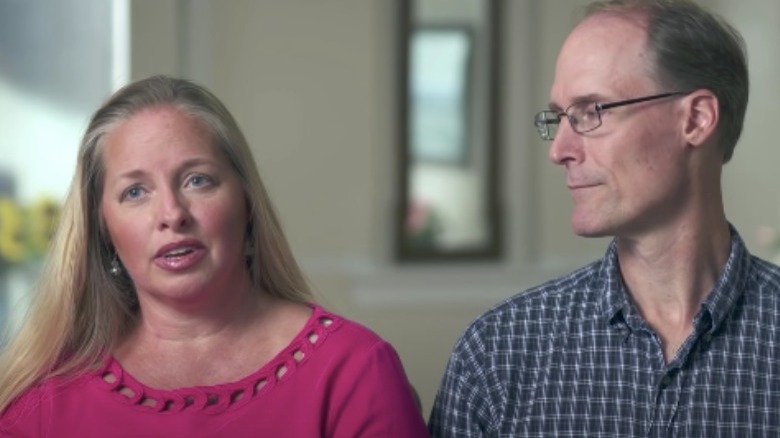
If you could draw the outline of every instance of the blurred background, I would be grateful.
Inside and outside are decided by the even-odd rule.
[[[586,2],[579,0],[505,0],[494,13],[476,0],[0,0],[0,319],[13,327],[23,314],[45,250],[49,231],[74,169],[77,146],[90,114],[111,92],[128,81],[158,72],[199,80],[215,92],[232,111],[252,145],[257,164],[279,212],[294,251],[325,306],[372,328],[396,347],[428,414],[451,348],[468,323],[500,300],[603,255],[607,241],[574,237],[569,226],[570,203],[560,169],[548,162],[546,144],[539,140],[531,122],[535,112],[546,107],[557,50]],[[780,85],[775,76],[780,67],[780,3],[773,0],[700,0],[730,20],[744,34],[750,53],[751,95],[743,137],[725,171],[726,212],[754,253],[773,259],[780,209],[776,120]],[[438,130],[455,139],[453,151],[425,141]],[[436,45],[447,48],[441,63],[429,65]],[[443,100],[456,105],[442,111]]]

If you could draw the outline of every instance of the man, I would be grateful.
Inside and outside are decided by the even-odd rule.
[[[729,437],[780,436],[780,268],[750,255],[736,230],[727,221],[722,200],[721,173],[739,138],[748,99],[748,79],[743,40],[728,24],[689,1],[625,0],[595,3],[565,41],[558,57],[549,110],[538,113],[534,122],[542,137],[550,141],[549,159],[562,166],[573,201],[572,228],[580,236],[615,236],[604,258],[565,277],[559,278],[508,299],[473,322],[454,348],[432,414],[429,427],[434,437],[493,436],[544,437]]]

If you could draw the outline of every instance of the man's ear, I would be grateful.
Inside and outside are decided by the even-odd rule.
[[[683,101],[685,118],[683,135],[689,145],[694,146],[700,146],[714,135],[719,121],[719,105],[717,96],[711,90],[701,89],[693,92],[686,96]]]

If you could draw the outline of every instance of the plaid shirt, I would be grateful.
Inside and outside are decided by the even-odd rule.
[[[619,272],[615,241],[602,259],[565,277],[548,282],[504,301],[473,322],[455,346],[435,403],[429,425],[433,437],[709,437],[780,437],[780,268],[749,254],[737,232],[732,228],[731,252],[722,275],[693,320],[694,331],[667,365],[658,335],[645,322],[627,296]]]

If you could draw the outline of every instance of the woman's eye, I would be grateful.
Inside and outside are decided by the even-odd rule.
[[[143,189],[139,186],[130,186],[122,195],[122,200],[134,200],[140,198],[143,194]]]
[[[208,185],[212,182],[211,178],[205,175],[199,174],[195,174],[188,179],[187,184],[193,187],[202,187]]]

